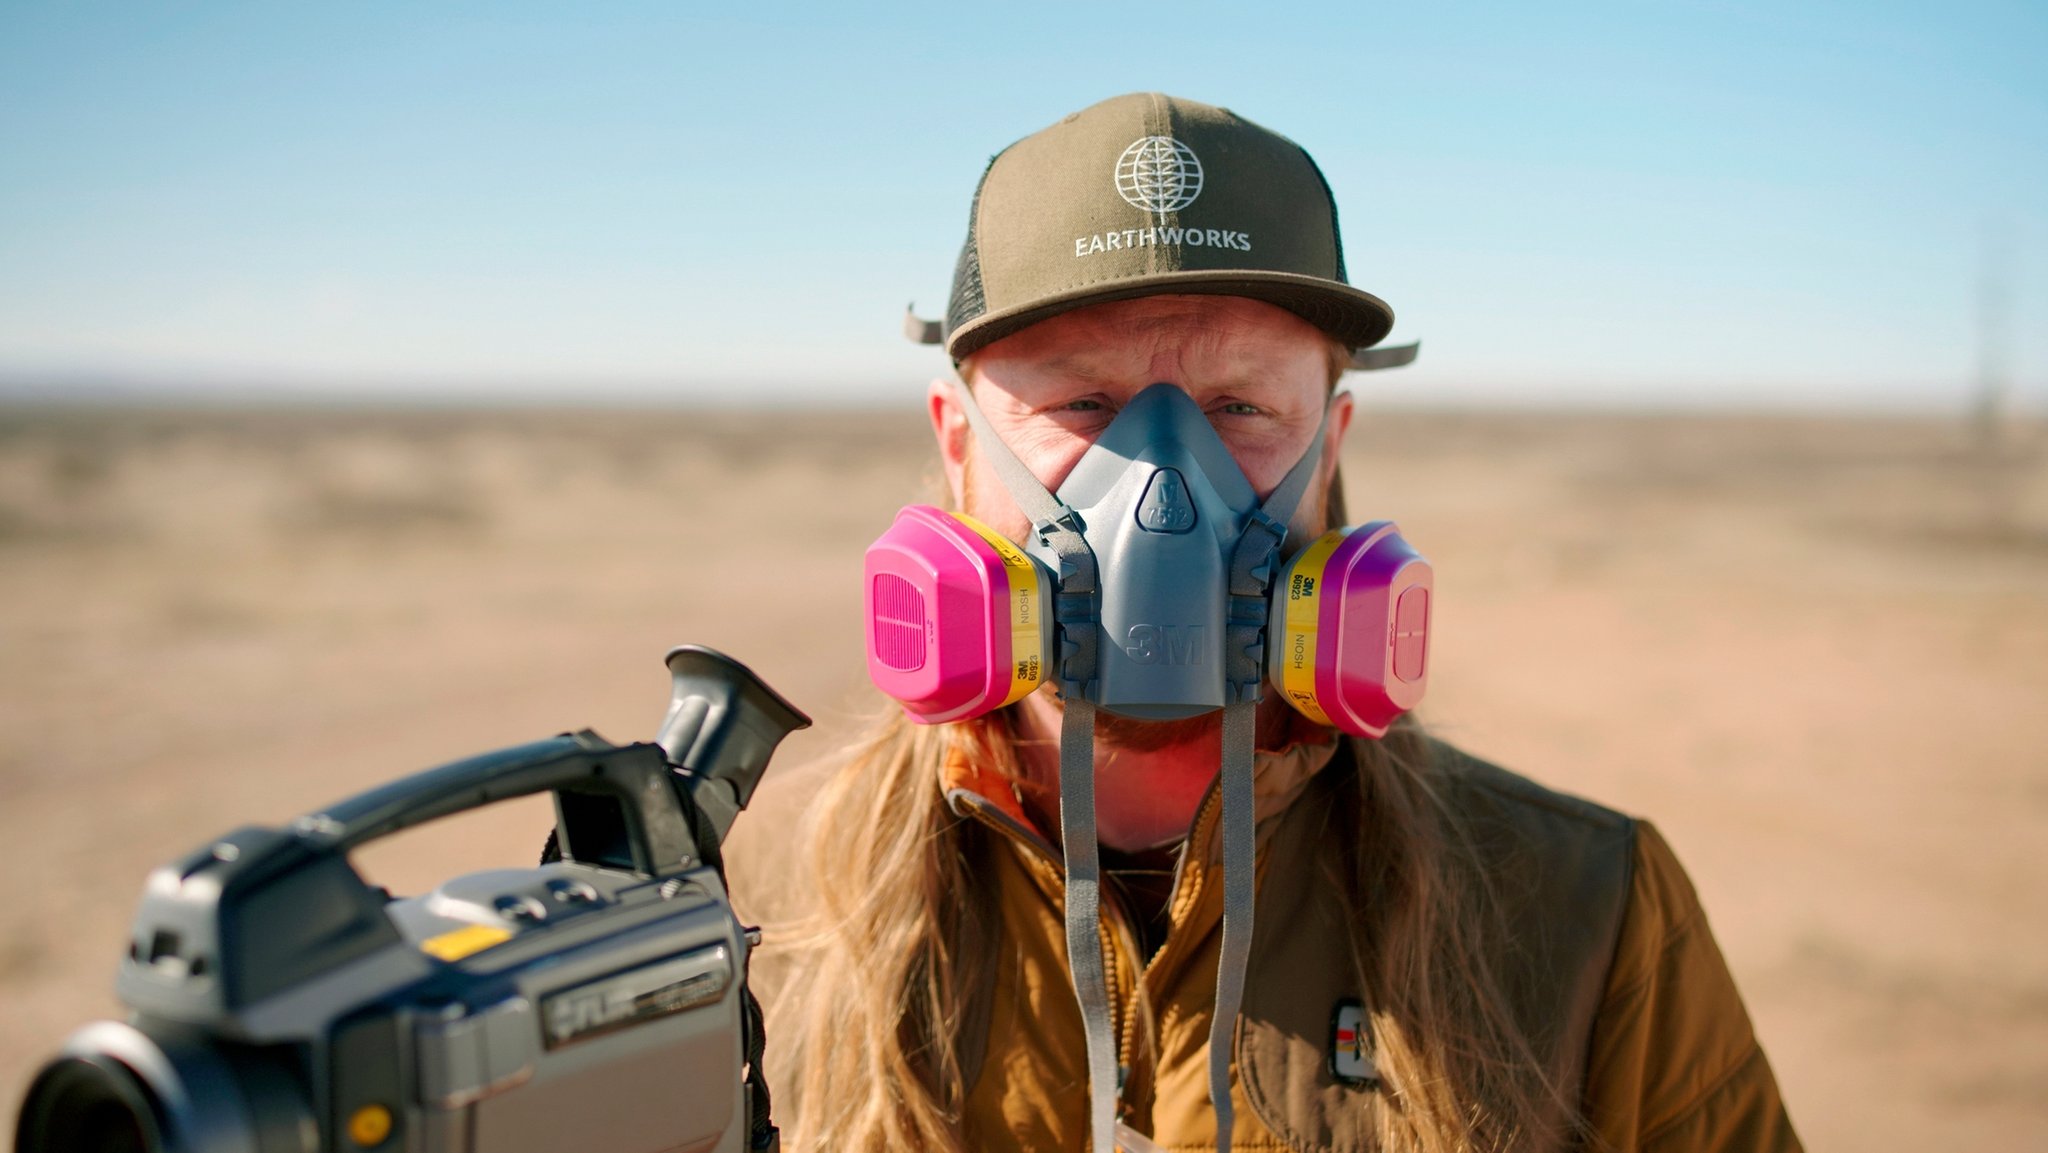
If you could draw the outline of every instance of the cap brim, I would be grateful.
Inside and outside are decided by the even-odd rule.
[[[1270,303],[1294,313],[1349,347],[1364,348],[1380,342],[1391,330],[1395,318],[1390,307],[1374,295],[1335,281],[1299,274],[1232,269],[1228,270],[1188,270],[1133,277],[1035,300],[1026,306],[984,313],[947,335],[947,353],[957,361],[995,341],[1052,316],[1089,305],[1153,295],[1182,294],[1238,296]]]

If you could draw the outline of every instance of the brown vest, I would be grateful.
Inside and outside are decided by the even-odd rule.
[[[1469,815],[1483,861],[1503,900],[1509,923],[1509,949],[1497,960],[1521,1025],[1549,1066],[1565,1100],[1578,1100],[1592,1032],[1629,892],[1635,822],[1618,813],[1557,793],[1440,744],[1436,748],[1456,807]],[[1331,1014],[1338,1001],[1357,997],[1343,895],[1327,882],[1326,857],[1343,855],[1342,837],[1370,835],[1370,830],[1332,829],[1326,817],[1346,764],[1332,764],[1293,808],[1270,845],[1267,874],[1259,888],[1253,951],[1234,1055],[1246,1096],[1266,1126],[1297,1150],[1365,1151],[1373,1147],[1363,1096],[1377,1090],[1339,1082],[1331,1067]]]
[[[1340,1081],[1332,1067],[1333,1014],[1340,1002],[1359,999],[1344,895],[1333,879],[1348,861],[1347,840],[1372,831],[1345,827],[1337,816],[1357,811],[1340,798],[1355,762],[1346,746],[1262,830],[1254,943],[1233,1054],[1238,1118],[1233,1144],[1241,1150],[1287,1148],[1345,1153],[1372,1149],[1370,1095],[1379,1090]],[[1556,793],[1439,743],[1434,749],[1449,802],[1467,816],[1480,857],[1505,906],[1509,930],[1504,954],[1494,959],[1521,1022],[1566,1100],[1578,1100],[1594,1024],[1628,900],[1636,827],[1626,816]],[[1014,852],[992,874],[1009,932],[1034,939],[1004,941],[996,978],[976,999],[961,1041],[967,1065],[969,1128],[992,1137],[999,1114],[1061,1144],[1085,1132],[1085,1089],[1051,1091],[1076,1080],[1080,1022],[1071,997],[1048,988],[1065,951],[1058,937],[1058,878],[1041,845],[1014,822],[956,795],[955,804],[999,829]],[[1159,1055],[1160,1068],[1132,1071],[1146,1127],[1176,1149],[1196,1148],[1213,1128],[1200,1053],[1168,1043]],[[1167,1034],[1205,1027],[1212,1003],[1216,925],[1197,911],[1172,931],[1207,937],[1205,954],[1155,1009]],[[992,1054],[1024,1040],[1015,1034],[1027,1021],[1043,1052]]]

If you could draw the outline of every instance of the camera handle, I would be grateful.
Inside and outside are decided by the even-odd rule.
[[[431,769],[348,799],[297,820],[293,829],[303,838],[317,839],[328,850],[344,853],[402,830],[510,799],[543,792],[556,792],[564,809],[574,809],[565,796],[604,795],[620,801],[634,870],[655,877],[679,873],[702,863],[690,821],[672,782],[673,772],[660,748],[651,744],[613,745],[588,729],[474,756]]]
[[[297,821],[296,832],[320,838],[340,853],[407,828],[516,797],[554,791],[570,858],[627,867],[661,878],[706,863],[719,864],[719,847],[738,812],[748,804],[776,746],[789,732],[808,727],[811,721],[740,662],[705,646],[679,646],[665,657],[672,679],[672,700],[656,743],[613,746],[588,730],[476,756],[423,772],[341,802]],[[619,809],[581,803],[595,793],[621,802]],[[677,792],[678,783],[688,789],[687,800]]]
[[[400,932],[383,912],[390,895],[365,883],[349,861],[350,850],[407,828],[523,795],[554,791],[566,841],[580,859],[663,880],[701,866],[687,808],[690,803],[660,747],[650,744],[614,746],[588,730],[483,754],[420,773],[298,818],[283,829],[245,826],[153,872],[131,930],[131,952],[123,962],[116,989],[138,1011],[185,1023],[216,1024],[269,997],[398,942]]]
[[[572,859],[665,881],[704,866],[723,873],[719,842],[781,737],[809,721],[775,695],[741,664],[710,650],[688,649],[671,656],[678,691],[663,737],[685,760],[679,767],[662,746],[650,743],[615,746],[587,730],[483,754],[434,768],[301,816],[282,829],[249,826],[236,830],[153,872],[138,910],[118,988],[136,1009],[187,1023],[217,1022],[277,992],[374,952],[398,940],[398,931],[382,911],[390,895],[365,883],[348,860],[350,850],[405,829],[519,796],[554,793],[561,849]]]

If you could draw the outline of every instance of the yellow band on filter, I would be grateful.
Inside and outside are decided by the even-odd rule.
[[[1010,689],[1002,705],[1014,703],[1038,687],[1043,679],[1042,608],[1040,602],[1040,574],[1035,562],[1012,541],[971,517],[954,514],[995,549],[1001,558],[1007,579],[1011,638]]]
[[[1317,701],[1315,681],[1317,658],[1319,614],[1325,571],[1329,558],[1346,537],[1340,529],[1322,535],[1305,550],[1290,569],[1281,643],[1281,689],[1297,709],[1320,725],[1332,723]]]

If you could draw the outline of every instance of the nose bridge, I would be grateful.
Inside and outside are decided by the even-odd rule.
[[[1185,343],[1180,341],[1166,341],[1154,350],[1147,365],[1147,380],[1153,384],[1167,383],[1190,395],[1192,391],[1187,385],[1179,383],[1189,378],[1186,368]]]
[[[1248,479],[1194,398],[1178,383],[1158,382],[1138,392],[1093,446],[1109,459],[1102,462],[1107,467],[1128,467],[1127,462],[1145,462],[1160,466],[1192,467],[1222,500],[1240,513],[1247,512],[1256,498]]]

